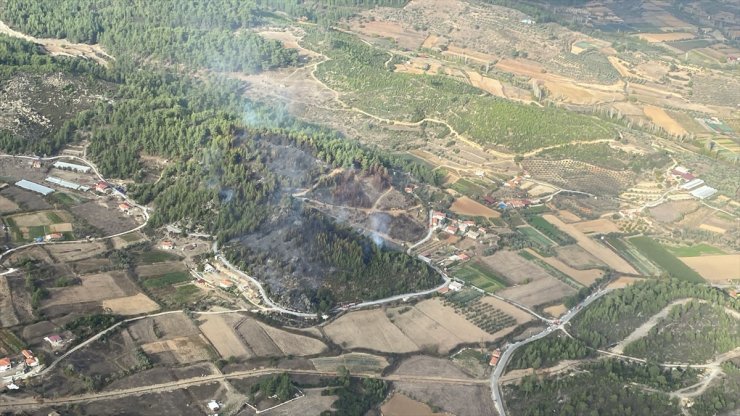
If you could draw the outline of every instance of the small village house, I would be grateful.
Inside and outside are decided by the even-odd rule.
[[[63,346],[64,342],[63,338],[57,334],[53,334],[48,336],[44,338],[44,340],[50,343],[53,348],[58,348],[62,346]]]
[[[164,249],[165,250],[170,250],[174,249],[175,245],[173,241],[169,240],[163,240],[160,244],[160,248]]]
[[[12,368],[12,364],[11,360],[7,357],[3,357],[5,358],[0,359],[0,371],[4,371],[3,372],[11,369]]]

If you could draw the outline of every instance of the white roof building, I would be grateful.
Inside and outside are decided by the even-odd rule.
[[[681,185],[681,189],[688,190],[692,189],[704,184],[704,180],[697,178]]]
[[[53,167],[61,169],[66,169],[75,171],[83,173],[88,173],[91,169],[91,167],[82,165],[75,164],[59,161],[58,161],[53,164]]]
[[[454,291],[458,291],[462,289],[463,285],[462,283],[456,281],[452,281],[448,286],[450,290]]]
[[[717,190],[708,186],[703,186],[691,192],[691,195],[699,199],[704,199],[709,198],[714,195],[718,192]]]
[[[21,188],[35,192],[36,192],[45,196],[55,191],[54,189],[32,182],[24,179],[19,181],[14,184]]]

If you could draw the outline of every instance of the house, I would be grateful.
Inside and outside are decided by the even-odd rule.
[[[495,199],[490,196],[484,196],[483,199],[488,205],[495,205],[496,201]]]
[[[438,211],[433,211],[432,218],[434,219],[441,220],[439,221],[446,219],[446,215],[444,212]]]
[[[457,256],[460,261],[466,261],[470,259],[470,256],[464,253],[461,253],[458,255]]]
[[[53,348],[58,348],[62,346],[63,346],[64,342],[61,336],[57,335],[58,334],[54,334],[44,338],[44,340],[50,343]]]
[[[118,204],[119,211],[120,210],[123,212],[127,212],[132,208],[131,205],[125,202]]]
[[[210,264],[211,263],[206,263],[204,266],[204,271],[208,273],[212,273],[217,271],[216,270],[215,267]]]
[[[454,235],[458,232],[458,228],[456,226],[450,225],[443,230],[446,232],[450,234]]]
[[[473,231],[468,231],[465,235],[465,236],[474,240],[477,240],[480,236],[481,235],[477,232]]]
[[[174,249],[175,245],[173,241],[169,240],[164,240],[160,243],[160,247],[165,250],[170,250]]]
[[[533,25],[536,24],[536,21],[528,18],[521,20],[521,23],[529,25]]]
[[[491,358],[489,362],[490,367],[491,366],[495,366],[498,362],[500,358],[501,353],[500,349],[496,349],[496,350],[492,352]]]
[[[96,191],[101,193],[105,193],[110,189],[110,185],[106,182],[104,181],[100,181],[96,183],[95,188]]]
[[[35,367],[39,365],[38,357],[37,359],[30,350],[22,350],[21,352],[25,359],[25,362],[27,366],[31,367]]]
[[[461,232],[465,233],[469,227],[471,227],[475,226],[475,222],[470,220],[465,220],[467,221],[458,221],[458,225]]]
[[[220,287],[227,290],[233,287],[234,285],[234,284],[231,280],[227,279],[223,279],[219,284],[219,288]]]
[[[462,289],[463,285],[462,283],[456,281],[452,281],[448,286],[449,290],[454,291],[458,291]]]
[[[6,371],[11,369],[12,368],[12,364],[9,358],[7,357],[0,359],[0,371]]]
[[[220,409],[220,405],[214,400],[210,400],[207,405],[210,411],[216,411]]]
[[[61,233],[56,232],[56,233],[47,234],[44,238],[47,241],[56,241],[60,240],[64,238],[63,234]]]

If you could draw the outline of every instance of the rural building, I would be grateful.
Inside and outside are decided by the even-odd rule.
[[[536,24],[536,21],[528,18],[521,20],[521,23],[529,25],[533,25]]]
[[[470,258],[471,257],[464,253],[461,253],[457,256],[460,261],[466,261],[470,259]]]
[[[44,238],[44,240],[49,241],[55,241],[60,240],[64,238],[63,234],[58,232],[56,233],[47,234]]]
[[[432,218],[434,219],[441,220],[439,221],[446,219],[446,215],[444,212],[438,211],[433,211]]]
[[[489,362],[490,367],[491,366],[495,366],[498,362],[500,358],[501,353],[500,349],[496,349],[496,350],[492,352],[491,358]]]
[[[450,234],[454,235],[458,232],[458,228],[455,226],[450,225],[445,228],[444,231]]]
[[[96,183],[95,190],[98,192],[105,193],[110,189],[110,185],[106,182],[104,181],[100,181]]]
[[[62,346],[63,346],[64,342],[61,336],[57,335],[58,334],[54,334],[44,338],[44,340],[50,343],[53,348],[58,348]]]
[[[120,210],[123,212],[127,212],[131,209],[131,205],[127,203],[123,202],[118,205],[119,210]]]
[[[223,279],[219,284],[219,288],[220,287],[227,290],[233,287],[234,285],[234,284],[231,280],[227,279]]]
[[[448,286],[450,291],[458,291],[462,289],[463,285],[462,283],[456,281],[452,281]]]
[[[35,192],[41,194],[45,196],[54,192],[54,189],[23,179],[15,183],[15,185],[21,188]]]
[[[207,403],[208,407],[211,411],[215,411],[219,410],[220,406],[215,400],[212,400]]]
[[[36,159],[32,161],[31,167],[34,169],[39,169],[42,167],[42,163],[40,159]]]
[[[163,240],[160,244],[161,249],[170,250],[174,249],[175,245],[173,241],[169,240]]]
[[[210,273],[216,272],[216,270],[210,263],[206,263],[204,266],[204,271]]]
[[[36,358],[30,350],[22,350],[21,352],[25,359],[25,363],[30,367],[34,367],[39,365],[38,358]]]
[[[58,178],[49,176],[45,180],[48,182],[70,189],[83,191],[87,191],[91,188],[72,182],[68,181]]]
[[[58,161],[53,164],[53,167],[60,169],[76,171],[76,172],[87,173],[91,170],[91,167],[82,165],[75,164],[59,161]]]
[[[687,182],[680,186],[682,190],[683,189],[686,190],[690,190],[704,184],[704,180],[697,178]]]
[[[9,358],[7,357],[0,359],[0,371],[6,371],[11,369],[12,368],[12,364]]]
[[[691,195],[699,199],[706,199],[711,197],[717,193],[718,191],[715,189],[708,186],[703,186],[699,188],[692,191],[691,190]]]

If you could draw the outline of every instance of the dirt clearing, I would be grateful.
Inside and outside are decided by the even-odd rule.
[[[391,399],[381,406],[381,411],[384,416],[405,416],[409,415],[426,416],[448,415],[448,413],[437,413],[432,411],[431,407],[425,404],[412,399],[402,394],[394,394]]]
[[[547,214],[542,217],[562,231],[574,238],[579,246],[606,264],[613,269],[621,273],[630,274],[638,274],[630,264],[609,249],[597,243],[591,239],[572,225],[565,223],[555,216],[550,214]]]
[[[502,250],[491,256],[483,257],[483,262],[498,274],[503,276],[510,282],[514,284],[518,284],[550,278],[550,275],[543,269],[537,265],[528,261],[514,251]]]
[[[459,215],[472,216],[480,216],[488,218],[498,218],[502,215],[500,213],[477,202],[466,196],[456,199],[450,208],[451,211]]]
[[[102,307],[111,311],[111,313],[123,315],[135,315],[153,312],[159,309],[159,305],[144,294],[140,293],[132,296],[102,300]]]
[[[563,304],[559,304],[557,305],[556,305],[544,308],[543,311],[551,316],[555,317],[555,318],[559,317],[567,312],[567,307]]]
[[[684,129],[682,125],[668,115],[666,111],[659,107],[651,105],[646,105],[644,108],[644,114],[657,125],[662,128],[670,134],[679,136],[687,134],[686,130]]]
[[[423,33],[404,28],[401,24],[394,22],[376,20],[361,23],[353,21],[352,30],[359,33],[367,35],[389,38],[394,39],[397,43],[399,47],[409,50],[417,50],[424,42],[427,36]]]
[[[713,283],[728,283],[729,280],[736,280],[740,279],[740,254],[733,254],[731,255],[719,255],[692,257],[680,257],[679,259],[702,276],[705,279]]]

